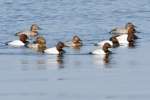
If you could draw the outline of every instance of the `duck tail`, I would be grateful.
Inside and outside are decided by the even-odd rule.
[[[4,43],[5,42],[0,42],[0,44],[5,45],[9,45],[7,44],[11,41],[6,42]]]

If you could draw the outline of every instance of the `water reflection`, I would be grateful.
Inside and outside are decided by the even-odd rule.
[[[104,64],[108,64],[110,60],[109,58],[109,54],[106,54],[103,59]]]
[[[59,69],[64,68],[64,55],[46,55],[42,56],[39,56],[41,57],[37,56],[33,59],[32,59],[29,57],[21,59],[19,64],[21,64],[22,68],[23,71],[34,70],[42,70],[55,69]]]
[[[129,42],[128,47],[131,48],[135,48],[136,44],[135,46],[135,42]]]
[[[56,60],[58,64],[58,68],[61,68],[59,69],[64,68],[64,55],[58,55]]]
[[[47,68],[46,64],[46,60],[42,59],[37,59],[36,62],[34,62],[31,60],[26,59],[22,59],[20,62],[20,63],[22,67],[23,72],[24,71],[35,70],[46,70]]]
[[[110,62],[110,54],[105,54],[107,55],[94,55],[94,59],[92,60],[94,60],[94,64],[98,65],[108,65]],[[106,66],[102,66],[104,67]]]

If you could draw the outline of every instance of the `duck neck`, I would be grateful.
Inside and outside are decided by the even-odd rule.
[[[133,42],[134,40],[135,33],[134,35],[135,31],[134,27],[130,27],[128,30],[128,34],[127,41],[129,42]]]
[[[64,50],[63,49],[57,46],[56,45],[56,49],[60,52]]]
[[[106,54],[110,54],[108,53],[110,52],[107,47],[103,47],[103,50]]]
[[[61,55],[66,52],[61,48],[57,48],[56,46],[57,51],[58,49],[59,55]]]
[[[133,31],[129,31],[128,34],[127,41],[129,42],[133,42],[134,40],[134,32]]]

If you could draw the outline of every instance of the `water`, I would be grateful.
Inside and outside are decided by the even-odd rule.
[[[0,44],[0,99],[3,100],[71,100],[150,100],[150,81],[149,77],[150,67],[149,55],[150,41],[149,36],[150,30],[149,25],[150,17],[150,0],[144,0],[140,1],[134,0],[93,0],[46,0],[0,0],[0,42],[4,42],[18,38],[14,36],[15,32],[28,29],[32,23],[36,23],[43,29],[39,32],[46,37],[48,47],[52,47],[59,41],[69,41],[74,34],[78,34],[86,45],[79,50],[75,50],[71,48],[66,48],[67,54],[61,57],[53,55],[43,55],[25,48],[12,48]],[[99,41],[111,37],[108,33],[114,26],[121,26],[128,22],[133,22],[141,33],[137,34],[141,39],[138,40],[135,48],[121,47],[113,49],[113,54],[105,61],[101,56],[85,55],[96,48],[93,44]]]

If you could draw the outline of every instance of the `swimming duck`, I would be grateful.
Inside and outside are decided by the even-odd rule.
[[[75,48],[77,48],[81,46],[82,46],[82,40],[78,37],[80,36],[75,35],[74,37],[73,35],[71,46]]]
[[[114,36],[123,34],[127,34],[128,32],[128,28],[131,27],[133,28],[135,33],[137,32],[135,28],[137,27],[133,24],[134,23],[129,22],[124,26],[126,27],[120,27],[112,29],[109,33],[113,35]]]
[[[66,52],[62,49],[66,46],[65,45],[63,42],[58,42],[56,46],[57,47],[48,48],[44,50],[45,53],[50,54],[62,54]]]
[[[128,32],[127,34],[124,34],[116,36],[116,37],[120,44],[127,44],[135,41],[135,39],[139,38],[135,35],[135,31],[133,27],[129,27]]]
[[[19,36],[21,34],[25,34],[29,37],[34,37],[38,35],[38,30],[39,32],[40,28],[37,24],[32,24],[30,30],[31,31],[24,31],[18,32],[14,35]]]
[[[9,41],[11,42],[5,43],[8,45],[14,47],[19,47],[26,46],[30,43],[27,41],[28,37],[28,36],[24,34],[22,34],[19,36],[19,40]]]
[[[112,36],[114,37],[112,37],[108,40],[104,40],[96,44],[97,45],[98,45],[102,48],[105,43],[109,43],[113,48],[118,47],[120,45],[119,42],[116,37]]]
[[[34,42],[34,43],[26,45],[28,46],[26,47],[33,49],[37,51],[45,53],[44,52],[44,51],[47,47],[46,46],[46,41],[44,37],[40,36],[38,36]]]
[[[113,47],[110,45],[112,44],[106,43],[104,43],[103,47],[99,49],[97,49],[92,52],[91,53],[91,54],[98,55],[102,55],[109,54],[110,53],[109,48]]]

